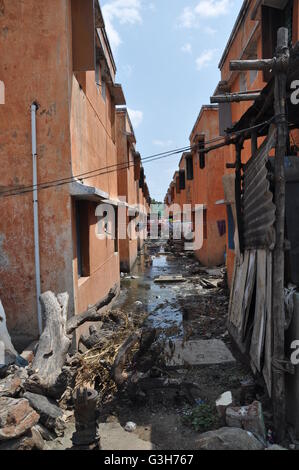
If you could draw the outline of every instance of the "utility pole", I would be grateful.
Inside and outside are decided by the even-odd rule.
[[[288,125],[286,115],[286,98],[287,72],[289,60],[288,37],[288,31],[285,27],[278,30],[277,52],[278,64],[275,71],[275,89],[274,93],[275,121],[277,129],[277,143],[275,157],[275,194],[276,216],[276,243],[274,252],[273,269],[273,301],[272,305],[273,313],[273,400],[275,427],[279,439],[283,439],[285,431],[286,419],[285,373],[283,365],[285,358],[285,325],[284,292],[285,240],[285,175],[284,162],[286,153],[288,136]]]

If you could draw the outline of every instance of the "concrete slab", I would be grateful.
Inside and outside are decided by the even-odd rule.
[[[168,344],[165,349],[166,361],[166,365],[170,367],[184,367],[185,365],[200,366],[206,365],[229,364],[235,363],[236,361],[229,350],[226,346],[223,341],[214,339],[210,340],[192,340],[184,343],[183,340],[177,340],[173,341],[171,349]]]
[[[154,448],[153,443],[145,441],[139,438],[136,434],[126,432],[118,422],[113,422],[111,423],[101,423],[99,426],[100,441],[101,445],[101,450],[115,450],[113,451],[122,450],[153,450]]]
[[[153,281],[156,283],[173,283],[180,282],[184,282],[187,280],[181,275],[171,275],[169,276],[160,276]]]

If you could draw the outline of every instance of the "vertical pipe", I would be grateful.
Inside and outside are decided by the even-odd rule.
[[[42,332],[42,320],[40,298],[41,293],[40,272],[39,230],[38,215],[38,202],[37,179],[37,150],[36,127],[36,116],[37,106],[34,102],[31,106],[31,120],[32,142],[32,151],[33,173],[33,204],[34,226],[34,239],[35,261],[36,283],[36,292],[37,308],[38,324],[39,334],[43,333]]]

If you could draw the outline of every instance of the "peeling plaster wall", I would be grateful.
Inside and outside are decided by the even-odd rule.
[[[115,139],[115,106],[107,86],[105,101],[102,96],[100,89],[96,84],[95,71],[75,73],[72,78],[71,117],[70,123],[71,135],[72,163],[72,173],[76,175],[100,169],[104,174],[81,180],[87,185],[93,186],[109,194],[110,199],[118,198],[117,178],[117,171],[111,171],[116,169],[117,157]],[[120,285],[120,272],[119,253],[115,251],[114,240],[99,240],[96,236],[95,232],[97,220],[95,216],[96,203],[90,216],[89,239],[90,249],[89,253],[91,270],[89,277],[79,279],[76,246],[76,224],[74,206],[73,202],[73,221],[72,226],[74,245],[73,269],[74,273],[75,305],[76,313],[80,313],[98,301],[108,293],[109,289],[116,284]],[[78,332],[84,332],[88,325]]]
[[[116,114],[116,130],[117,152],[117,160],[118,164],[124,164],[130,166],[127,168],[118,170],[117,174],[118,182],[118,195],[126,198],[126,202],[130,205],[134,206],[138,204],[138,200],[137,195],[139,190],[138,187],[138,181],[135,181],[134,176],[134,158],[132,152],[132,148],[128,150],[128,142],[126,134],[131,132],[126,111],[118,111]],[[137,239],[130,239],[127,234],[127,238],[123,240],[119,240],[120,268],[122,272],[129,272],[136,261],[138,249],[138,243]],[[126,222],[126,229],[128,226],[129,218],[127,215]]]
[[[70,37],[70,1],[54,0],[47,2],[39,2],[35,0],[0,0],[0,39],[1,45],[0,78],[6,85],[6,104],[0,106],[0,157],[2,170],[0,176],[0,189],[32,185],[31,129],[30,110],[31,102],[38,101],[37,128],[38,180],[40,182],[71,176],[71,170],[69,97],[71,92],[70,71],[71,58]],[[0,238],[1,242],[0,255],[0,296],[6,312],[8,328],[17,346],[22,347],[38,335],[37,321],[33,229],[33,215],[32,192],[24,195],[1,199]],[[56,292],[68,291],[72,299],[73,294],[71,215],[71,201],[66,186],[39,191],[39,209],[41,276],[42,291],[51,289]],[[73,311],[72,300],[69,310]]]
[[[194,156],[193,204],[201,204],[206,205],[207,217],[207,237],[204,241],[201,249],[195,252],[196,256],[204,266],[215,266],[224,263],[224,256],[226,240],[225,234],[221,236],[219,233],[217,222],[225,220],[226,217],[225,206],[221,205],[215,205],[216,201],[224,199],[224,194],[222,185],[223,165],[223,149],[212,151],[206,155],[206,164],[205,169],[200,169],[198,156]],[[190,143],[193,144],[193,138],[198,134],[204,134],[206,142],[212,139],[219,135],[219,129],[218,108],[205,108],[202,112],[191,135]]]

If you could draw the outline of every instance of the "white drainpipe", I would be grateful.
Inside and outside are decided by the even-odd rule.
[[[41,335],[42,331],[42,319],[40,299],[41,292],[40,271],[40,261],[39,238],[39,233],[38,210],[38,202],[37,179],[37,149],[36,126],[36,116],[37,106],[34,102],[31,106],[31,118],[32,140],[32,150],[33,172],[33,200],[34,222],[34,238],[35,260],[36,282],[37,309],[39,335]]]

